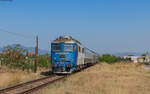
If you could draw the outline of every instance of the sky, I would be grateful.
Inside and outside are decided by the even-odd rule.
[[[35,37],[38,33],[39,37],[39,48],[46,50],[50,50],[50,44],[53,40],[59,36],[64,35],[72,36],[74,38],[80,41],[86,47],[95,51],[99,53],[110,53],[133,52],[143,52],[150,51],[150,9],[150,0],[0,0],[0,47],[10,44],[16,44],[18,43],[28,47],[35,47]],[[13,33],[7,33],[11,31]]]

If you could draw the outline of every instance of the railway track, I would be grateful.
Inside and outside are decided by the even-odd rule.
[[[45,77],[30,81],[23,83],[13,86],[6,88],[0,90],[0,94],[29,94],[43,87],[47,86],[47,85],[52,83],[55,82],[62,80],[66,77],[64,76],[62,76],[53,75]]]
[[[0,94],[29,94],[33,93],[33,92],[38,90],[42,88],[42,87],[46,87],[46,86],[55,82],[60,81],[67,77],[68,76],[70,75],[61,76],[59,74],[59,76],[54,74],[46,77],[45,77],[30,81],[23,83],[13,86],[6,88],[0,90]],[[74,73],[73,73],[69,75],[75,74],[79,72],[80,71],[82,71],[88,67],[88,66],[85,67],[81,69],[83,70],[80,70]]]

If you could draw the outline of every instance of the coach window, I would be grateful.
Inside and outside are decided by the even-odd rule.
[[[82,54],[82,47],[80,47],[80,51]]]
[[[84,53],[84,48],[82,48],[82,53]]]

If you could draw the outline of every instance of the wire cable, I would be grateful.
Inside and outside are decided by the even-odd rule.
[[[8,33],[12,35],[22,37],[28,39],[29,39],[29,38],[33,40],[34,39],[28,36],[23,35],[19,33],[13,32],[9,32],[11,31],[5,30],[0,28],[0,32],[3,32]]]

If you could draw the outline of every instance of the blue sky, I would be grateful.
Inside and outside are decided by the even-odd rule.
[[[100,53],[106,53],[129,52],[143,52],[150,51],[150,10],[150,0],[13,0],[11,1],[0,1],[0,28],[11,32],[15,32],[20,34],[26,36],[26,38],[21,36],[21,37],[9,34],[4,32],[0,32],[0,45],[1,47],[8,44],[13,44],[18,43],[22,44],[26,46],[35,46],[35,41],[34,39],[37,33],[39,36],[39,45],[41,49],[50,50],[50,42],[60,35],[70,35],[75,38],[82,42],[85,46],[96,51]]]

